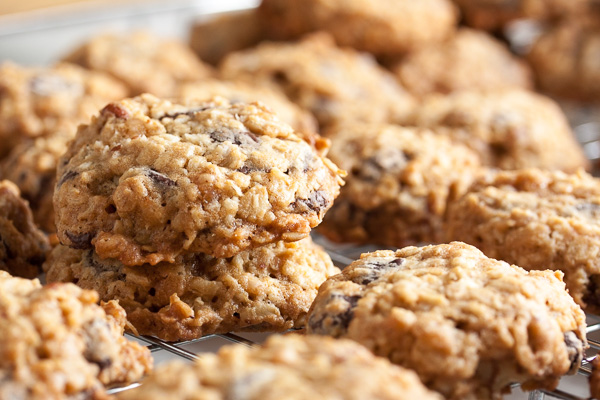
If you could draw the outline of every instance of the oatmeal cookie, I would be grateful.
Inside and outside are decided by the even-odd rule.
[[[445,94],[461,90],[490,90],[511,87],[518,87],[528,89],[533,86],[531,73],[527,65],[512,54],[505,44],[484,32],[463,28],[447,41],[423,47],[409,54],[397,65],[392,68],[401,83],[415,96],[420,97],[434,93],[440,93]]]
[[[126,95],[126,87],[105,74],[88,71],[76,65],[62,63],[50,68],[38,68],[24,67],[11,63],[5,63],[0,66],[0,159],[4,157],[17,145],[25,140],[57,133],[74,136],[78,124],[86,120],[109,101],[121,99]]]
[[[438,242],[442,239],[441,234],[442,221],[448,198],[463,193],[471,183],[475,174],[479,172],[480,162],[478,155],[464,145],[452,143],[448,138],[420,129],[377,124],[350,124],[337,127],[328,133],[333,143],[328,157],[348,172],[345,185],[318,231],[335,241],[382,244],[397,247],[424,242]]]
[[[589,163],[576,140],[560,107],[550,99],[532,92],[518,89],[505,89],[485,92],[458,92],[445,96],[431,96],[417,111],[414,124],[432,129],[437,133],[448,135],[453,139],[466,144],[480,154],[484,164],[501,169],[537,168],[559,170],[572,172],[580,168],[589,168]]]
[[[27,278],[35,278],[41,271],[41,267],[50,248],[48,240],[44,233],[39,230],[34,223],[32,213],[26,201],[21,198],[18,189],[11,181],[0,181],[0,270],[7,271],[14,275]]]
[[[294,133],[292,129],[261,104],[231,104],[222,98],[209,102],[188,101],[184,104],[177,104],[148,95],[109,104],[89,125],[80,127],[77,136],[61,160],[57,174],[58,180],[54,197],[58,238],[63,244],[76,248],[93,248],[103,258],[116,258],[127,265],[155,264],[161,261],[172,262],[179,253],[201,252],[220,257],[230,257],[243,250],[282,240],[293,241],[306,237],[321,220],[339,193],[342,171]]]
[[[222,14],[207,16],[193,24],[190,34],[190,46],[203,61],[216,65],[230,52],[242,50],[258,44],[264,37],[263,29],[256,9],[250,9],[233,12],[226,12]]]
[[[600,26],[598,22],[592,23],[581,18],[568,20],[554,27],[539,37],[534,44],[528,56],[528,60],[535,72],[538,85],[540,89],[554,95],[585,101],[597,101],[600,94],[600,68],[598,62],[600,55]]]
[[[223,97],[234,103],[242,102],[247,103],[258,101],[262,102],[268,107],[284,122],[288,124],[295,130],[302,133],[310,134],[318,131],[318,125],[313,115],[294,104],[282,93],[274,89],[243,82],[235,82],[210,79],[208,80],[182,85],[178,93],[177,97],[185,99],[191,99],[206,100],[218,96]]]
[[[314,114],[322,128],[337,121],[348,119],[361,121],[382,122],[401,120],[412,111],[414,100],[395,80],[392,74],[381,68],[371,56],[348,49],[343,49],[336,47],[331,37],[322,33],[309,36],[299,42],[291,43],[264,43],[252,49],[230,54],[221,63],[220,72],[225,79],[242,80],[282,89],[292,101]]]
[[[133,33],[107,34],[92,38],[63,59],[90,69],[107,73],[121,81],[128,87],[130,96],[134,96],[144,93],[151,93],[157,96],[173,96],[176,92],[178,86],[183,83],[196,81],[210,77],[213,73],[212,68],[200,61],[190,48],[183,43],[175,40],[165,40],[145,32],[131,32]]]
[[[439,391],[448,399],[478,400],[501,399],[501,393],[508,391],[510,383],[519,382],[526,391],[535,388],[554,388],[563,374],[576,372],[586,346],[585,315],[565,290],[561,272],[543,271],[526,271],[516,266],[488,258],[476,248],[459,242],[422,248],[409,247],[396,251],[380,251],[364,254],[340,274],[327,280],[321,287],[309,314],[308,332],[357,340],[378,355],[388,357],[392,362],[414,370],[429,388]]]
[[[600,313],[600,262],[598,258],[600,249],[600,181],[581,171],[572,175],[562,173],[536,170],[490,172],[474,184],[463,197],[449,205],[447,213],[446,231],[447,239],[464,241],[476,246],[490,257],[501,259],[528,269],[549,269],[564,271],[566,285],[575,301],[587,310],[596,313]]]
[[[177,400],[195,398],[265,400],[294,399],[361,400],[365,399],[414,400],[441,400],[439,395],[426,389],[413,372],[391,364],[387,360],[374,356],[363,347],[349,340],[336,340],[324,337],[290,334],[270,337],[261,347],[249,347],[237,344],[221,348],[217,354],[205,354],[193,365],[173,363],[163,366],[139,388],[119,394],[118,400],[150,400],[167,398]]]
[[[301,241],[290,243],[280,242],[240,253],[232,258],[216,258],[199,253],[180,256],[172,263],[161,262],[154,266],[145,265],[127,267],[115,260],[101,259],[91,250],[80,250],[59,246],[54,249],[44,267],[47,273],[47,282],[72,282],[86,289],[95,289],[103,300],[118,300],[127,312],[128,319],[140,334],[154,335],[167,340],[187,340],[210,334],[234,331],[281,331],[304,326],[307,313],[321,283],[339,272],[323,249],[313,244],[309,237]]]
[[[0,271],[0,399],[97,399],[104,398],[104,385],[131,382],[139,379],[153,367],[150,353],[146,348],[123,337],[123,330],[126,323],[125,312],[117,303],[112,301],[99,306],[96,292],[83,290],[72,284],[52,284],[42,287],[38,280],[29,280],[11,277],[8,273]]]
[[[325,31],[331,34],[338,44],[382,56],[393,56],[416,50],[424,45],[444,40],[454,32],[457,21],[458,12],[450,0],[387,0],[379,1],[357,0],[263,0],[258,11],[267,36],[276,39],[296,39],[303,34],[315,31]]]
[[[525,18],[543,20],[549,20],[563,17],[566,15],[578,14],[584,12],[588,7],[590,0],[453,0],[460,8],[463,18],[467,24],[476,28],[494,31],[500,31],[504,26],[512,21]]]

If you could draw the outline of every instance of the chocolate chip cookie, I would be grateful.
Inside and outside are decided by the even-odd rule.
[[[294,133],[292,129],[261,104],[231,104],[221,98],[211,102],[188,101],[184,104],[177,104],[148,95],[109,104],[89,125],[80,127],[79,132],[60,162],[54,200],[58,236],[62,244],[81,249],[94,248],[101,258],[117,258],[126,265],[156,264],[161,261],[172,262],[177,255],[188,252],[201,252],[220,257],[231,257],[241,251],[281,240],[294,241],[304,237],[319,223],[339,192],[342,171]]]
[[[414,100],[395,80],[392,74],[381,68],[371,56],[349,49],[342,49],[335,46],[332,37],[322,33],[309,36],[298,42],[286,43],[265,42],[254,48],[228,55],[221,64],[220,71],[224,79],[238,79],[279,88],[295,103],[314,114],[322,128],[335,122],[348,119],[369,122],[381,122],[401,120],[411,111],[414,105]]]
[[[52,284],[42,287],[38,280],[29,280],[11,277],[8,273],[0,271],[0,399],[105,399],[104,385],[131,382],[139,379],[153,368],[150,352],[143,346],[125,339],[122,335],[126,323],[125,312],[117,303],[112,301],[99,306],[96,292],[83,290],[72,284]]]
[[[448,399],[500,399],[511,383],[519,382],[526,391],[535,388],[554,388],[562,375],[576,372],[586,346],[585,315],[565,289],[561,272],[545,271],[526,271],[516,266],[488,258],[476,248],[459,242],[422,248],[409,247],[396,251],[380,251],[364,254],[340,274],[327,280],[321,287],[309,314],[308,332],[353,339],[366,346],[378,355],[387,357],[394,363],[415,370],[426,386],[440,392]]]
[[[130,96],[134,96],[144,93],[151,93],[157,96],[173,96],[176,92],[178,86],[183,83],[196,81],[210,77],[213,73],[212,68],[201,62],[189,47],[183,43],[176,40],[166,40],[155,36],[147,32],[139,32],[104,34],[90,39],[64,58],[65,61],[71,62],[92,70],[105,72],[124,83],[128,87]]]
[[[334,241],[347,241],[359,243],[374,243],[397,247],[424,242],[438,242],[443,239],[441,228],[448,198],[463,193],[471,183],[480,168],[479,156],[464,145],[452,143],[449,138],[421,129],[378,124],[348,124],[335,127],[327,133],[333,144],[328,156],[342,168],[348,171],[346,183],[318,231]]]
[[[526,64],[511,53],[507,46],[487,33],[466,28],[462,28],[452,37],[446,41],[428,46],[424,46],[409,54],[397,65],[392,68],[400,81],[414,96],[421,97],[434,93],[440,93],[445,94],[461,90],[490,90],[510,87],[531,88],[533,84],[530,70]]]
[[[34,223],[32,213],[26,201],[21,198],[18,189],[11,181],[0,181],[0,270],[7,271],[14,275],[27,278],[35,278],[41,271],[41,267],[50,248],[48,240],[44,233],[40,231]]]
[[[454,32],[457,21],[458,13],[450,0],[386,0],[380,1],[356,0],[263,0],[258,11],[267,36],[276,39],[296,39],[303,34],[315,31],[325,31],[331,34],[338,44],[351,47],[378,55],[385,56],[397,55],[412,51],[430,43],[442,41]]]
[[[92,250],[80,250],[59,246],[53,250],[45,267],[48,282],[72,282],[84,288],[97,290],[103,300],[118,300],[127,312],[128,318],[140,334],[154,335],[167,340],[186,340],[214,333],[223,333],[231,331],[281,331],[305,326],[306,315],[321,283],[329,277],[339,272],[327,254],[308,238],[294,243],[280,242],[240,253],[232,258],[216,258],[199,253],[180,256],[172,263],[161,262],[154,266],[147,265],[127,267],[115,260],[99,258]]]
[[[387,360],[374,356],[363,347],[349,340],[335,340],[323,337],[292,334],[270,337],[263,346],[250,348],[243,345],[224,346],[217,354],[204,354],[195,364],[171,363],[160,368],[138,388],[118,394],[118,400],[155,400],[167,398],[175,400],[197,398],[264,400],[277,400],[287,398],[303,399],[352,400],[372,399],[407,400],[440,400],[440,396],[426,389],[413,372],[390,364]]]
[[[73,136],[78,124],[86,120],[109,101],[123,98],[126,94],[125,86],[104,74],[88,71],[78,66],[64,63],[48,68],[38,68],[24,67],[11,63],[0,64],[0,158],[4,157],[17,145],[24,140],[59,133]]]
[[[596,313],[600,312],[600,264],[598,257],[600,246],[600,181],[581,171],[574,175],[536,170],[490,172],[474,184],[463,197],[449,205],[446,224],[447,238],[451,240],[461,240],[476,246],[490,257],[501,259],[528,269],[549,269],[564,271],[566,285],[575,301],[588,311]]]
[[[559,170],[572,172],[580,168],[589,168],[589,163],[574,136],[563,113],[557,104],[549,98],[528,91],[517,89],[505,89],[481,92],[477,91],[459,92],[445,96],[434,96],[425,101],[416,113],[414,124],[432,129],[437,133],[447,135],[458,142],[465,143],[479,154],[486,165],[502,169],[537,168]]]

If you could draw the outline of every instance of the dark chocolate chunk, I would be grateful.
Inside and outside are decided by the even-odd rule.
[[[59,180],[57,184],[57,188],[59,188],[67,181],[79,175],[79,173],[75,171],[70,170],[63,174],[61,178]]]
[[[157,184],[169,187],[175,186],[177,185],[176,181],[175,181],[171,179],[167,176],[153,169],[148,169],[147,172],[147,176],[148,176]]]
[[[67,231],[66,230],[65,234],[71,242],[70,247],[77,249],[86,249],[91,247],[91,240],[95,237],[95,233],[89,232],[84,233],[80,234],[77,234]]]

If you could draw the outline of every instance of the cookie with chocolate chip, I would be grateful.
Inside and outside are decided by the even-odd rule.
[[[48,237],[34,224],[32,212],[26,201],[21,198],[18,189],[11,181],[0,181],[0,270],[8,271],[13,275],[26,278],[34,278],[40,274],[42,265],[50,248]]]
[[[400,247],[411,244],[440,242],[443,238],[441,228],[448,199],[463,193],[480,171],[481,163],[478,155],[464,145],[452,143],[450,139],[427,130],[380,124],[346,124],[337,126],[326,133],[333,143],[328,155],[335,163],[348,172],[345,185],[318,231],[331,239],[340,242],[371,243]]]
[[[82,126],[60,163],[54,200],[58,238],[67,246],[83,249],[93,248],[101,258],[117,258],[126,265],[156,264],[162,260],[172,262],[179,253],[201,252],[218,257],[230,257],[244,250],[283,240],[294,241],[308,236],[310,229],[319,224],[339,192],[342,172],[261,104],[230,103],[221,98],[211,102],[190,101],[184,104],[172,103],[147,94],[140,97],[110,104],[88,125]]]
[[[569,295],[562,280],[562,273],[553,271],[526,271],[516,266],[488,258],[477,248],[459,242],[422,248],[407,247],[397,251],[380,251],[364,254],[340,274],[327,280],[321,287],[309,314],[307,332],[356,340],[378,355],[389,358],[392,362],[414,370],[426,386],[440,392],[448,399],[500,399],[513,383],[520,383],[524,389],[554,388],[562,375],[576,372],[586,347],[585,314]]]
[[[291,328],[300,328],[305,325],[307,313],[321,283],[339,272],[325,251],[307,239],[292,243],[280,242],[240,253],[231,258],[217,258],[199,253],[180,256],[172,263],[161,262],[156,265],[126,266],[113,259],[102,259],[91,250],[81,250],[60,246],[54,249],[44,267],[48,282],[72,282],[83,288],[96,290],[104,301],[117,300],[126,311],[128,319],[140,334],[154,335],[169,341],[193,339],[210,334],[234,331],[284,331]]]
[[[550,269],[564,272],[566,285],[574,300],[588,311],[596,313],[600,312],[600,263],[597,258],[600,247],[600,180],[581,171],[571,175],[557,172],[533,170],[490,172],[474,183],[464,196],[449,205],[445,227],[447,240],[461,240],[476,246],[489,256],[516,264],[526,269]]]
[[[106,399],[105,385],[124,384],[138,380],[152,369],[152,360],[148,348],[124,338],[123,331],[126,324],[125,311],[114,301],[98,305],[98,296],[94,291],[83,290],[72,284],[50,284],[42,287],[39,281],[11,277],[8,273],[0,270],[0,399],[30,399],[34,400],[57,399]]]

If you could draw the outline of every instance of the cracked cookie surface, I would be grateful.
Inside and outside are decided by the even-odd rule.
[[[0,270],[8,271],[13,275],[31,279],[40,274],[42,265],[50,248],[48,239],[43,232],[38,229],[34,222],[32,213],[26,201],[21,198],[18,189],[11,181],[0,181]]]
[[[83,290],[72,284],[52,284],[42,287],[38,280],[29,280],[11,277],[8,273],[0,271],[0,398],[18,400],[59,399],[105,399],[104,385],[121,384],[138,380],[153,367],[150,352],[143,346],[125,339],[122,332],[126,323],[124,310],[114,301],[98,306],[98,296],[95,292]]]
[[[156,335],[166,340],[187,340],[210,334],[234,331],[282,331],[292,328],[299,328],[305,325],[306,315],[321,283],[339,271],[326,253],[308,238],[301,241],[290,243],[281,242],[240,253],[232,258],[220,259],[201,254],[191,254],[178,257],[174,263],[163,262],[153,266],[145,265],[127,267],[114,260],[102,260],[90,250],[78,250],[60,246],[53,250],[45,267],[48,282],[72,282],[86,289],[95,289],[103,300],[118,300],[120,305],[127,311],[128,318],[140,334]]]
[[[600,263],[598,259],[600,244],[600,181],[582,171],[572,175],[531,169],[519,171],[490,172],[474,183],[464,196],[453,202],[448,208],[445,231],[448,240],[460,240],[476,246],[489,256],[516,264],[526,269],[548,269],[564,271],[567,289],[575,301],[587,310],[596,313],[600,312]]]
[[[387,357],[393,362],[416,371],[426,386],[440,392],[449,399],[500,399],[511,383],[520,382],[526,391],[537,387],[554,388],[563,374],[575,372],[580,364],[586,344],[585,315],[565,290],[561,272],[545,271],[527,271],[504,262],[488,258],[474,247],[458,242],[449,244],[423,247],[409,247],[396,251],[380,251],[364,254],[340,274],[327,280],[321,287],[309,314],[307,332],[353,339],[365,345],[376,354]]]
[[[322,128],[335,122],[346,119],[369,122],[383,122],[401,120],[411,112],[415,101],[396,81],[393,75],[379,66],[371,56],[349,49],[336,47],[331,37],[323,33],[308,36],[298,42],[290,43],[265,42],[254,48],[230,54],[221,62],[220,71],[224,79],[238,79],[281,89],[291,100],[303,108],[314,114]]]
[[[342,172],[261,104],[231,104],[223,99],[207,102],[190,101],[185,104],[175,104],[147,94],[140,97],[109,104],[88,126],[82,126],[61,162],[57,174],[58,179],[54,200],[58,236],[63,244],[77,248],[94,248],[101,258],[117,258],[126,265],[155,264],[161,261],[171,261],[182,252],[201,252],[220,257],[230,257],[241,251],[281,240],[294,241],[307,236],[312,228],[319,223],[339,192]]]
[[[345,185],[317,231],[333,240],[360,243],[373,243],[399,247],[411,244],[440,242],[443,238],[441,228],[448,198],[464,193],[480,170],[481,165],[478,155],[464,145],[452,143],[449,138],[421,129],[375,124],[347,124],[334,127],[327,135],[332,140],[332,147],[328,155],[335,163],[348,172]]]
[[[413,372],[390,364],[387,360],[374,356],[363,347],[349,340],[335,340],[324,337],[289,334],[284,336],[272,336],[262,346],[249,348],[243,345],[234,345],[221,348],[217,354],[204,354],[192,365],[172,363],[158,369],[155,375],[145,380],[143,385],[136,389],[119,394],[118,400],[146,399],[150,400],[167,398],[177,400],[196,398],[226,399],[269,400],[288,398],[298,399],[359,400],[365,399],[392,400],[440,400],[440,395],[426,389]]]

